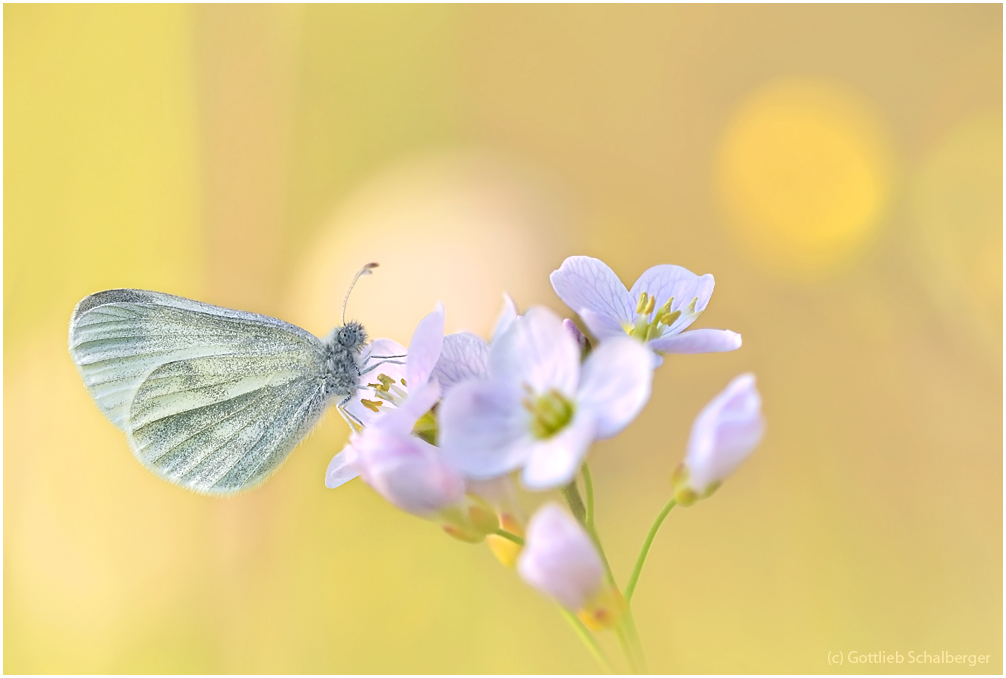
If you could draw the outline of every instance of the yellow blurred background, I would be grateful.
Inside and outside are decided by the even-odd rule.
[[[652,550],[634,602],[640,634],[655,672],[1002,672],[1002,6],[71,6],[5,5],[4,10],[4,672],[593,672],[595,666],[550,604],[493,559],[487,548],[454,542],[431,524],[399,512],[357,480],[335,492],[324,488],[324,469],[347,435],[340,418],[331,415],[262,488],[228,500],[197,496],[158,480],[132,458],[125,439],[89,399],[66,350],[67,319],[80,297],[112,286],[153,289],[283,318],[322,335],[335,323],[346,284],[364,261],[383,265],[354,292],[349,311],[375,334],[405,342],[417,321],[443,299],[449,330],[488,332],[505,290],[523,307],[540,302],[565,312],[547,278],[568,254],[605,259],[628,285],[652,264],[673,263],[717,276],[717,290],[699,326],[738,330],[746,343],[736,353],[673,357],[657,372],[652,403],[626,433],[592,450],[599,526],[623,585],[649,523],[665,501],[694,416],[736,373],[757,373],[769,428],[762,446],[713,499],[671,514]],[[990,665],[828,666],[829,651],[991,654]]]

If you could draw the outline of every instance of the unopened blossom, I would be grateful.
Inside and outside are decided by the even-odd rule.
[[[592,441],[613,436],[633,420],[650,396],[652,378],[650,353],[638,343],[626,338],[611,341],[593,351],[581,367],[579,346],[557,315],[545,308],[535,307],[513,323],[489,348],[489,378],[464,382],[447,394],[439,407],[440,443],[449,462],[471,479],[490,479],[523,467],[522,481],[530,489],[550,489],[572,481]]]
[[[568,257],[559,268],[551,274],[550,279],[558,296],[581,317],[595,337],[602,343],[614,337],[630,336],[644,343],[657,354],[718,352],[735,350],[741,346],[741,335],[727,330],[701,329],[684,332],[705,310],[714,288],[714,277],[709,274],[699,276],[680,266],[658,265],[644,272],[629,291],[611,269],[600,260],[584,256]],[[654,364],[662,362],[658,357]]]
[[[589,340],[572,320],[567,318],[563,320],[563,327],[567,330],[577,343],[581,351],[581,354],[586,354],[591,348]]]
[[[678,504],[688,505],[700,498],[707,497],[718,488],[721,482],[734,472],[760,442],[765,430],[765,422],[761,412],[761,398],[756,388],[754,375],[747,373],[736,378],[702,410],[693,425],[685,459],[671,477]]]
[[[584,529],[575,519],[554,503],[548,503],[541,507],[529,521],[524,549],[517,563],[518,573],[528,584],[556,600],[570,611],[577,612],[602,590],[605,582],[605,571],[600,557],[591,539]]]
[[[542,507],[530,520],[524,547],[517,560],[517,570],[522,579],[569,610],[576,613],[588,628],[599,631],[615,627],[627,607],[618,589],[606,580],[604,567],[594,543],[581,525],[556,504],[549,503]]]

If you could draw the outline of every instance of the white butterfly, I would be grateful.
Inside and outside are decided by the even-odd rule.
[[[322,340],[300,328],[269,316],[227,309],[163,293],[131,289],[113,289],[90,295],[77,304],[70,321],[69,348],[89,391],[106,416],[126,434],[134,454],[147,468],[166,480],[200,493],[220,495],[237,492],[258,484],[278,467],[336,399],[347,422],[352,417],[343,409],[358,389],[362,373],[400,356],[364,356],[367,334],[359,322],[345,322],[345,301],[343,307],[343,323]],[[367,264],[352,280],[369,273],[378,264]],[[370,359],[383,360],[368,368]]]

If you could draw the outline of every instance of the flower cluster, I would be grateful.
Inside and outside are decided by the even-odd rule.
[[[741,346],[741,336],[728,330],[688,329],[707,307],[714,287],[713,275],[698,276],[679,266],[658,265],[645,272],[629,291],[605,263],[586,256],[569,257],[550,277],[556,293],[579,316],[592,338],[588,338],[576,323],[538,305],[521,314],[507,295],[490,341],[468,333],[444,335],[444,309],[440,304],[418,324],[407,348],[386,338],[373,341],[360,357],[361,388],[344,410],[355,429],[344,449],[331,460],[325,482],[332,489],[358,476],[399,509],[439,523],[448,534],[472,544],[487,540],[494,553],[531,585],[577,616],[569,618],[591,630],[616,629],[631,666],[638,669],[642,654],[634,648],[630,601],[649,544],[648,540],[624,596],[615,584],[594,526],[592,487],[586,460],[593,442],[617,435],[637,417],[650,398],[654,373],[666,354],[732,351]],[[670,500],[651,533],[674,504],[686,506],[712,494],[759,442],[765,428],[753,375],[738,376],[696,417],[685,458],[671,476]],[[526,523],[513,488],[517,481],[533,493],[560,489],[570,511],[546,501]],[[584,503],[577,480],[582,474],[587,497]]]

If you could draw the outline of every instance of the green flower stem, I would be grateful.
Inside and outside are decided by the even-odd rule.
[[[627,605],[621,621],[615,629],[616,635],[632,674],[646,673],[646,665],[632,615],[631,607]],[[598,551],[605,569],[607,579],[611,586],[619,590],[599,536],[595,526],[586,522],[587,511],[576,484],[575,480],[562,490],[563,494],[573,513],[588,532]],[[585,485],[590,488],[590,504],[593,503],[592,483],[588,481],[589,471],[585,472]]]
[[[623,651],[625,653],[630,665],[635,673],[648,674],[648,670],[645,658],[632,615],[631,608],[627,606],[622,620],[618,627],[616,627],[616,632],[620,632],[620,641],[624,635]]]
[[[566,486],[562,488],[562,493],[573,514],[577,521],[586,526],[586,508],[579,492],[575,478],[572,482]]]
[[[500,528],[498,528],[494,534],[509,540],[514,543],[518,545],[523,546],[525,542],[523,538]]]
[[[587,648],[590,653],[606,673],[611,674],[616,673],[593,636],[580,620],[577,616],[560,606],[559,610],[573,628],[579,638]]]
[[[586,498],[586,523],[592,531],[594,528],[594,496],[592,479],[590,471],[586,461],[581,469],[584,482],[584,486]]]
[[[608,581],[615,586],[614,578],[595,527],[586,521],[587,511],[575,480],[561,490],[572,512],[579,522],[584,526],[599,552],[605,569]]]
[[[664,520],[672,509],[676,504],[675,499],[671,499],[660,512],[651,526],[642,546],[626,589],[625,596],[626,602],[630,603],[649,550],[656,535]]]

